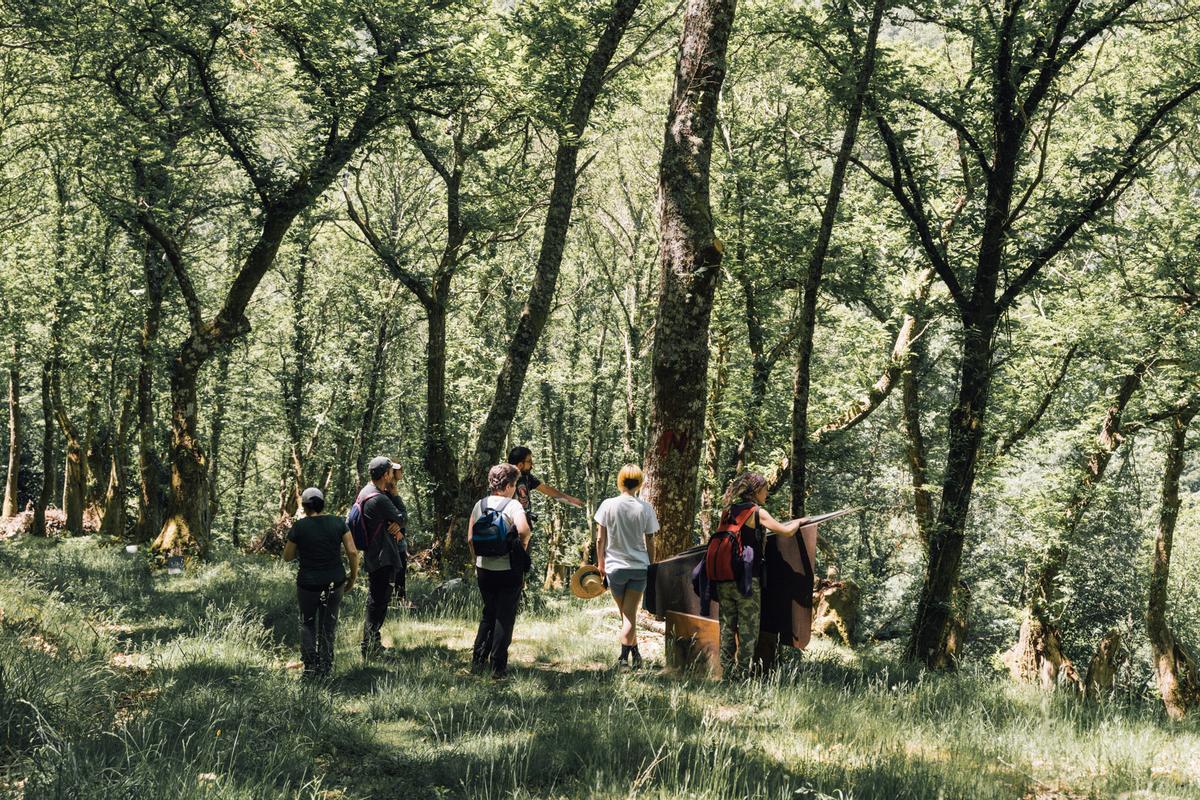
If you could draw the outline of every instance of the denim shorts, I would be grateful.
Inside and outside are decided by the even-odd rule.
[[[620,568],[607,573],[609,587],[615,597],[622,597],[627,589],[637,592],[644,592],[647,582],[647,568]]]

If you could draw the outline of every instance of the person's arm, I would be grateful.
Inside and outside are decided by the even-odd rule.
[[[601,575],[606,575],[606,569],[605,562],[607,543],[607,528],[603,525],[598,525],[598,530],[596,546],[597,552],[597,565]]]
[[[475,510],[481,508],[478,502],[468,517],[468,527],[467,544],[473,564],[476,557],[473,542],[473,531],[474,525],[478,518]]]
[[[512,500],[505,510],[512,514],[511,518],[517,530],[519,538],[523,547],[528,550],[531,533],[531,529],[527,518],[523,508],[517,500]]]
[[[646,512],[646,529],[644,533],[646,542],[647,556],[651,562],[655,562],[654,547],[654,536],[660,529],[660,524],[653,506],[643,500],[642,502]]]
[[[290,562],[296,559],[298,553],[298,549],[295,541],[289,538],[284,547],[282,557],[285,562]]]
[[[371,498],[368,502],[372,503],[372,517],[377,512],[386,522],[386,529],[398,542],[404,537],[403,528],[405,521],[397,509],[390,496],[383,492]]]
[[[583,507],[583,501],[544,483],[541,483],[536,489],[549,497],[579,508]]]
[[[804,520],[801,518],[794,519],[784,523],[775,520],[766,509],[759,508],[759,522],[762,527],[777,534],[788,537],[793,536],[800,527]]]
[[[354,543],[352,534],[348,531],[343,533],[342,539],[343,547],[349,562],[350,569],[350,573],[345,584],[344,591],[349,592],[354,586],[359,570],[359,561],[358,552]]]

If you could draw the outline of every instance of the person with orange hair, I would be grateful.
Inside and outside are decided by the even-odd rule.
[[[620,494],[602,502],[594,517],[598,525],[597,552],[598,568],[606,578],[622,620],[619,640],[621,651],[617,666],[642,667],[642,657],[637,646],[636,617],[647,582],[647,571],[652,557],[650,541],[660,527],[655,511],[651,505],[637,496],[644,480],[641,467],[627,463],[619,472],[617,483]]]

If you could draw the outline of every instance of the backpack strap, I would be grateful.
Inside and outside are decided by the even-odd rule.
[[[726,522],[719,527],[718,532],[725,531],[739,533],[746,522],[752,515],[756,515],[759,509],[758,505],[751,505],[749,508],[745,509],[737,515],[737,517],[730,520],[728,513],[726,511]]]

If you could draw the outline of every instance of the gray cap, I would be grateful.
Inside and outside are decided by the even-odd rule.
[[[388,470],[401,468],[400,464],[394,463],[388,456],[375,456],[369,463],[369,473],[373,481],[377,480],[385,474]]]
[[[316,487],[309,487],[302,492],[301,499],[301,504],[305,505],[314,499],[324,501],[324,497],[322,491]]]

